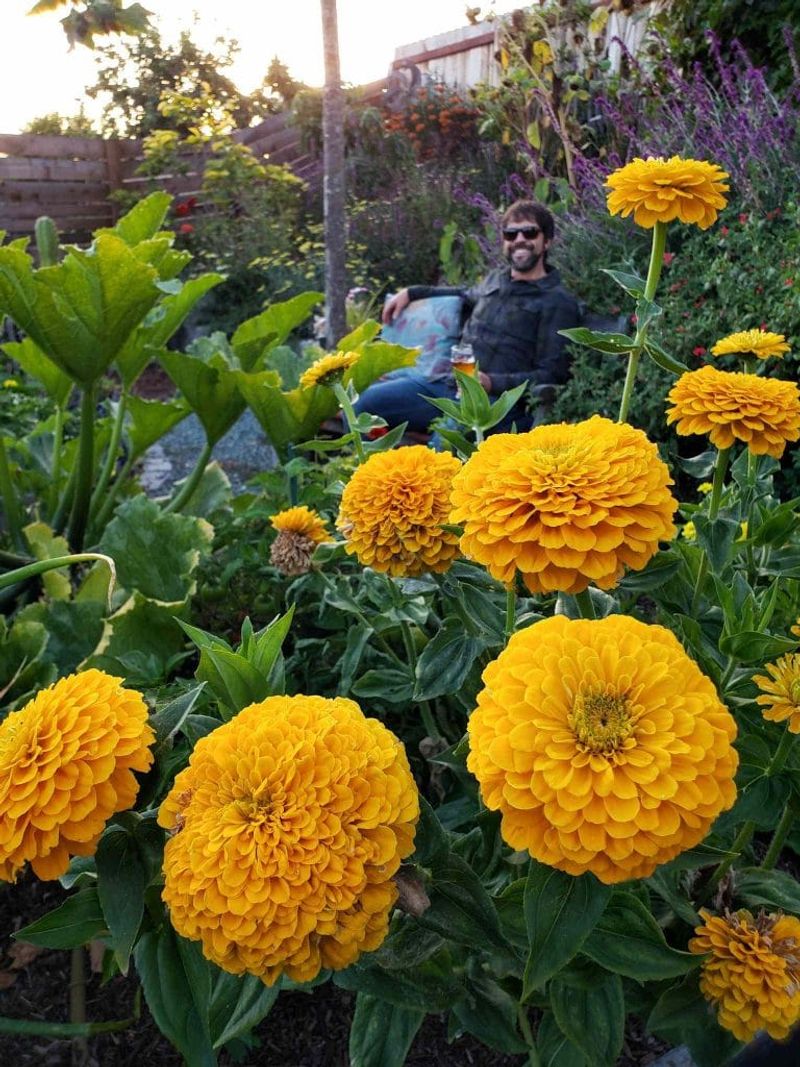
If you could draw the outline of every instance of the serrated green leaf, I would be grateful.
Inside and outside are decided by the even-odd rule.
[[[184,395],[199,419],[206,434],[209,444],[213,445],[231,428],[244,412],[246,405],[238,387],[238,372],[232,369],[221,352],[214,353],[204,360],[197,355],[190,355],[164,349],[159,354],[159,360],[170,377]],[[276,372],[268,372],[273,379],[277,380]]]
[[[271,349],[283,344],[294,329],[307,319],[314,309],[324,298],[322,293],[311,291],[297,296],[287,301],[273,304],[260,314],[241,323],[233,335],[231,342],[240,365],[246,371],[252,371],[258,366],[263,356]]]
[[[46,391],[56,404],[63,407],[73,387],[72,379],[54,363],[31,338],[26,337],[21,342],[11,342],[0,346],[5,354],[19,364],[26,373],[35,378],[44,385]]]

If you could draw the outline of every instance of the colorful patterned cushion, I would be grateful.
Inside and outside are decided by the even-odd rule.
[[[422,349],[414,368],[400,368],[385,377],[389,378],[402,377],[412,372],[421,374],[431,381],[450,377],[450,349],[461,336],[462,297],[458,296],[438,296],[414,301],[407,306],[390,325],[383,325],[381,338],[387,342]]]

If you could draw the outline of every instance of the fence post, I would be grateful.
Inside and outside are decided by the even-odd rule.
[[[108,185],[110,210],[112,223],[118,220],[120,213],[120,205],[109,195],[114,191],[122,188],[121,155],[120,142],[116,139],[104,140],[104,148],[106,171],[106,180]]]

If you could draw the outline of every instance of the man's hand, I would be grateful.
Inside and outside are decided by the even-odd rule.
[[[489,375],[479,370],[478,371],[477,376],[479,383],[487,393],[491,393],[491,379]]]
[[[386,301],[383,308],[382,317],[383,324],[390,324],[408,305],[410,301],[408,289],[404,288]]]

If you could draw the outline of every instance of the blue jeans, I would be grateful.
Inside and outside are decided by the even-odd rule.
[[[413,372],[404,376],[375,382],[365,389],[354,406],[356,414],[366,412],[383,418],[391,428],[406,421],[410,430],[425,433],[428,429],[431,421],[443,413],[427,400],[429,396],[455,399],[455,386],[452,380],[445,379],[433,381]]]

